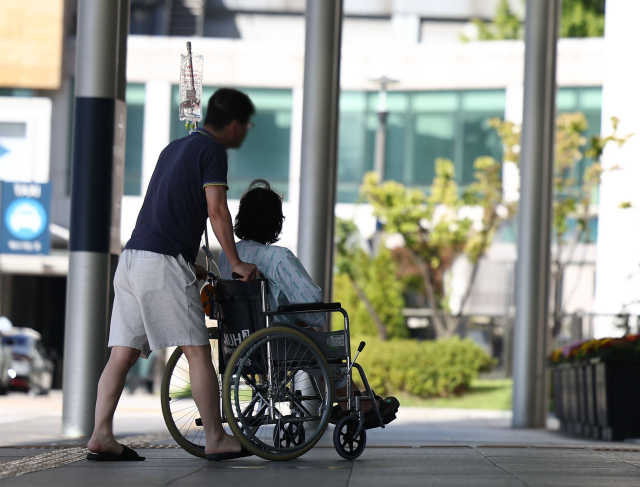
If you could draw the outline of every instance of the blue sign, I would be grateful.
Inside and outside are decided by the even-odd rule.
[[[48,218],[51,195],[51,183],[42,184],[36,183],[17,183],[1,182],[1,207],[2,223],[0,229],[0,252],[18,254],[48,254],[50,250],[49,216]]]

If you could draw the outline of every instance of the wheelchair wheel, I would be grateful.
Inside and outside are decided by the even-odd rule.
[[[198,409],[191,394],[189,363],[181,348],[177,347],[171,356],[166,365],[161,386],[161,403],[164,420],[171,435],[178,444],[188,452],[197,457],[206,458],[205,451],[205,434]],[[220,378],[218,366],[218,339],[210,340],[212,351],[212,359],[220,386]],[[223,417],[223,426],[225,421]]]
[[[365,449],[366,443],[366,432],[363,427],[358,436],[355,436],[359,423],[358,419],[351,416],[346,416],[339,421],[334,430],[333,441],[334,439],[334,447],[341,457],[348,460],[353,460],[359,457]]]
[[[331,375],[324,356],[313,341],[297,330],[284,327],[271,327],[254,333],[240,344],[229,361],[224,375],[223,394],[223,407],[230,428],[246,449],[264,459],[282,461],[297,458],[311,449],[318,441],[326,430],[332,409],[333,395]]]

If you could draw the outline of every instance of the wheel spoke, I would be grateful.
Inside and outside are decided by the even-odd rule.
[[[331,392],[327,386],[325,396],[314,391],[318,384],[303,382],[299,372],[313,369],[318,370],[328,385],[330,375],[323,357],[313,350],[306,339],[277,329],[248,339],[242,344],[234,363],[226,365],[231,374],[225,383],[230,385],[232,414],[234,422],[245,438],[260,449],[276,456],[298,451],[302,453],[310,448],[319,438],[327,424],[329,407],[322,403],[331,400]],[[271,350],[271,382],[260,381],[259,388],[255,381],[248,382],[254,394],[253,399],[246,396],[241,397],[241,377],[266,372],[269,360],[264,356],[268,345]],[[321,403],[321,415],[311,413],[308,402],[313,400]],[[309,431],[314,433],[306,435],[305,424],[312,424]],[[255,395],[260,395],[260,403],[255,399]]]
[[[193,399],[191,392],[190,373],[189,363],[181,349],[177,349],[167,363],[167,369],[162,385],[163,415],[172,435],[181,446],[194,455],[202,456],[206,438],[204,428],[196,424],[196,420],[201,417],[200,413]],[[217,343],[212,341],[212,361],[218,382],[220,383],[217,364]]]

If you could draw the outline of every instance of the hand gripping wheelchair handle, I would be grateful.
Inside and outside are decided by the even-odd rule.
[[[232,272],[231,278],[235,280],[245,277],[235,272]],[[260,271],[258,279],[266,279],[266,278]]]

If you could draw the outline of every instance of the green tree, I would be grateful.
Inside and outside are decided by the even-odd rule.
[[[507,0],[500,0],[497,6],[495,15],[492,23],[487,23],[479,19],[472,19],[471,21],[478,29],[478,40],[482,41],[489,40],[515,40],[523,38],[524,32],[522,21],[511,11],[509,4]],[[462,40],[469,40],[467,37]]]
[[[443,337],[453,334],[462,315],[476,279],[481,257],[485,254],[498,227],[517,213],[517,202],[504,201],[502,186],[502,168],[504,161],[519,164],[521,127],[515,123],[492,118],[489,123],[498,133],[504,147],[503,162],[487,156],[475,159],[474,181],[462,192],[456,183],[453,163],[446,159],[436,159],[436,174],[429,195],[415,189],[410,189],[394,181],[379,182],[375,173],[366,173],[361,191],[364,197],[372,206],[386,233],[401,235],[413,263],[419,270],[428,307],[434,310],[433,320],[437,335]],[[557,119],[555,139],[553,227],[557,238],[557,248],[553,259],[552,278],[558,286],[567,263],[571,260],[578,244],[588,237],[589,220],[592,216],[591,202],[594,192],[599,185],[603,168],[600,160],[605,147],[612,142],[620,146],[631,136],[617,136],[618,119],[612,119],[614,132],[606,137],[596,135],[587,140],[583,135],[588,127],[586,119],[582,113],[560,114]],[[451,317],[445,277],[456,259],[464,255],[473,266],[457,314]],[[558,300],[554,305],[555,333],[559,331],[563,303]],[[578,165],[586,156],[594,160],[581,177],[576,174]],[[469,208],[480,208],[483,216],[476,222],[469,217]],[[576,221],[575,229],[569,224],[572,219]]]
[[[336,218],[336,262],[337,272],[334,299],[344,302],[352,309],[351,322],[357,334],[376,335],[383,341],[389,338],[403,338],[408,336],[408,331],[405,325],[402,310],[405,305],[402,295],[402,287],[396,276],[396,268],[391,256],[391,252],[382,244],[376,256],[371,256],[360,245],[360,238],[357,227],[353,221]]]
[[[599,37],[604,36],[605,0],[563,0],[560,30],[560,37]],[[471,21],[478,29],[477,40],[481,41],[492,40],[515,40],[524,38],[524,23],[511,11],[508,0],[500,0],[497,6],[493,22],[486,22],[480,19],[472,19]],[[460,39],[465,43],[471,39],[463,35]]]
[[[562,13],[560,32],[560,37],[604,37],[605,0],[563,0]]]
[[[454,164],[448,159],[436,159],[435,175],[429,196],[417,189],[410,189],[394,181],[379,182],[376,173],[366,173],[361,191],[364,197],[373,207],[374,214],[382,222],[385,233],[401,235],[414,265],[419,269],[428,307],[433,310],[433,321],[438,337],[452,336],[456,329],[477,274],[480,258],[485,253],[498,226],[511,215],[510,206],[503,204],[500,163],[490,157],[480,157],[475,162],[474,182],[462,193],[455,180]],[[455,260],[465,254],[473,266],[469,282],[456,316],[451,316],[445,277]],[[476,225],[465,210],[470,206],[480,207],[483,211],[482,219]]]

